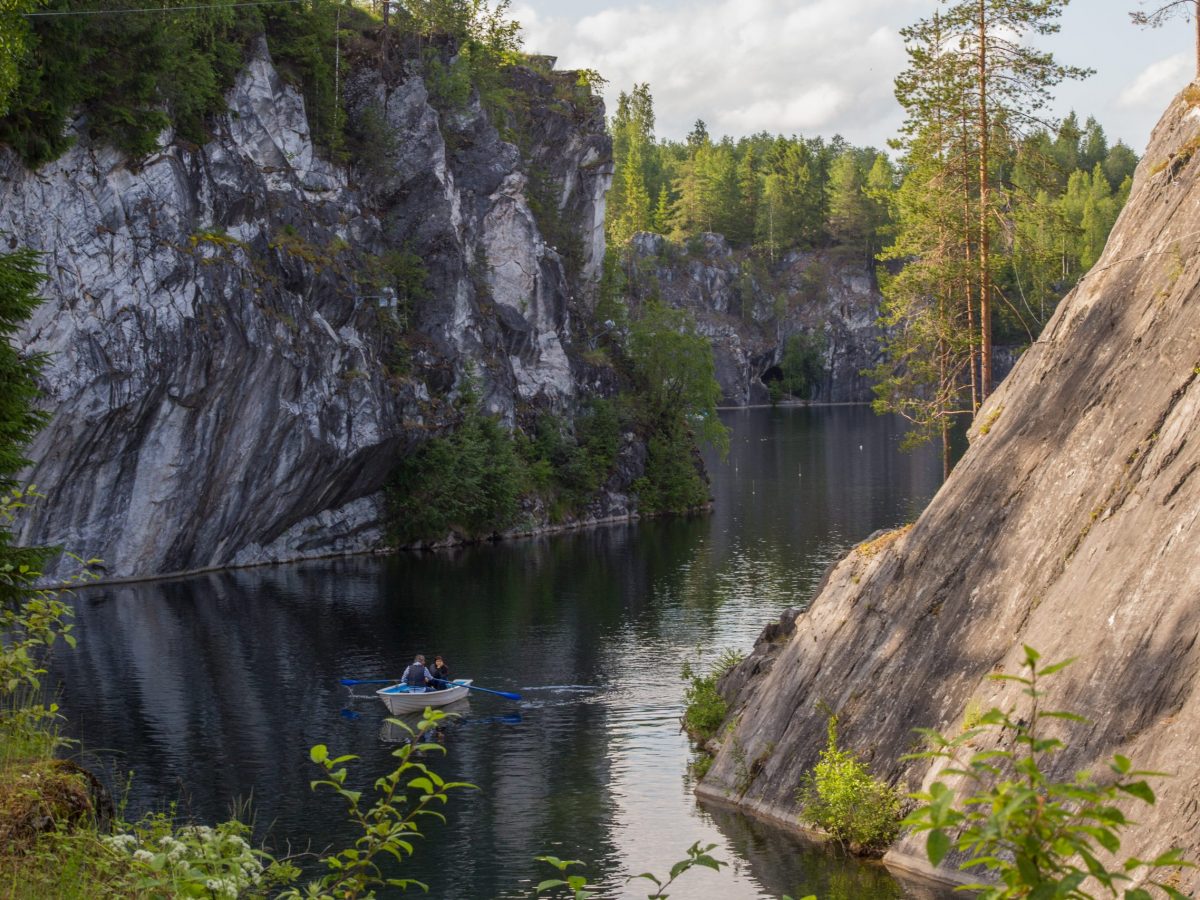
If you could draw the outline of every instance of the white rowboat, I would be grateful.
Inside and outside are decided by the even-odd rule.
[[[422,711],[427,707],[440,707],[462,699],[468,695],[472,679],[458,679],[451,682],[452,686],[441,690],[424,689],[420,688],[414,689],[405,684],[394,685],[375,691],[387,707],[391,714],[398,715]]]

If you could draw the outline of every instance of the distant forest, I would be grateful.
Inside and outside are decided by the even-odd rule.
[[[772,262],[793,249],[840,248],[872,267],[895,240],[895,201],[907,175],[906,166],[874,147],[855,147],[839,136],[830,139],[761,133],[739,139],[711,136],[700,120],[684,141],[657,139],[651,89],[644,83],[621,95],[611,121],[616,171],[608,199],[607,232],[610,245],[619,249],[638,231],[653,231],[681,243],[705,231],[723,234],[731,245]],[[1011,304],[997,308],[997,338],[1003,342],[1026,343],[1036,336],[1061,297],[1097,259],[1129,192],[1138,157],[1124,142],[1110,143],[1101,124],[1091,116],[1082,124],[1073,112],[1052,131],[1042,127],[1016,140],[994,143],[996,177],[1004,192],[1005,225],[1000,234],[996,283]]]

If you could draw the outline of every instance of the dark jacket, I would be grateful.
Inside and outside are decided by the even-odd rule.
[[[405,669],[401,681],[411,687],[423,687],[427,685],[430,675],[429,671],[424,665],[414,662]]]
[[[450,671],[447,666],[443,665],[439,667],[435,665],[430,671],[432,677],[441,681],[450,681]],[[449,688],[449,685],[438,682],[434,682],[433,687],[440,689]]]

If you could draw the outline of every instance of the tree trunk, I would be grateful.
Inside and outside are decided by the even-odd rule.
[[[989,208],[990,200],[989,177],[989,125],[987,96],[988,74],[986,0],[978,0],[978,36],[979,44],[978,63],[979,167],[980,184],[979,189],[980,206],[979,215],[980,329],[980,400],[985,402],[992,390],[992,339],[989,264]]]

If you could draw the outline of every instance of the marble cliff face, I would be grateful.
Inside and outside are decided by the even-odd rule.
[[[523,152],[505,139],[477,102],[447,114],[436,110],[419,75],[359,70],[343,88],[349,115],[382,135],[371,153],[340,166],[317,153],[301,95],[278,75],[264,43],[248,59],[205,146],[189,145],[164,134],[159,152],[136,162],[84,141],[36,172],[0,149],[0,231],[46,255],[45,301],[24,335],[27,350],[48,354],[45,389],[53,420],[34,443],[28,477],[47,497],[24,526],[22,540],[57,545],[103,559],[109,577],[137,576],[371,549],[381,541],[381,489],[398,455],[443,425],[465,372],[475,373],[487,409],[511,423],[520,410],[538,408],[569,414],[597,382],[579,353],[603,250],[604,198],[613,168],[602,103],[567,103],[555,97],[556,73],[516,70],[513,84],[529,100]],[[425,270],[419,303],[383,285],[377,261],[389,256]],[[552,245],[531,206],[533,178],[560,234],[569,237],[572,252]],[[607,500],[609,514],[626,509],[619,490]]]
[[[1078,656],[1079,662],[1046,682],[1049,708],[1076,710],[1091,721],[1061,729],[1071,748],[1055,762],[1054,775],[1069,779],[1075,770],[1101,767],[1116,752],[1145,768],[1174,774],[1157,785],[1161,799],[1151,812],[1140,806],[1121,853],[1148,858],[1176,844],[1200,858],[1200,775],[1194,763],[1200,732],[1200,428],[1200,263],[1196,251],[1200,204],[1200,111],[1181,95],[1159,124],[1137,175],[1133,193],[1101,257],[979,414],[967,455],[912,529],[862,545],[836,565],[791,634],[773,634],[725,684],[737,718],[700,790],[794,824],[796,787],[826,742],[821,702],[839,711],[842,736],[882,777],[914,790],[936,777],[928,762],[900,759],[914,747],[914,726],[959,733],[968,709],[1018,703],[1018,691],[988,675],[1019,672],[1023,643],[1037,648],[1048,662]],[[887,857],[900,865],[921,866],[923,839],[903,838]],[[1186,894],[1200,890],[1200,874],[1185,869],[1174,885]],[[750,779],[737,774],[750,760]]]

